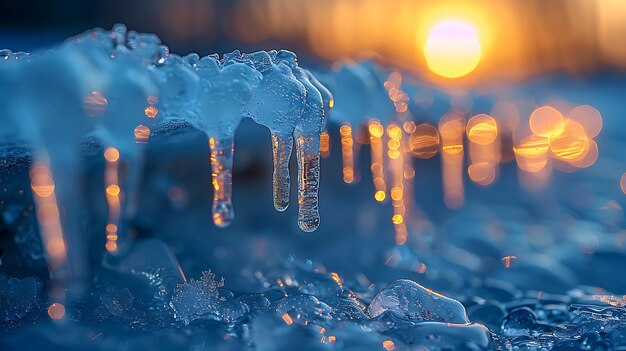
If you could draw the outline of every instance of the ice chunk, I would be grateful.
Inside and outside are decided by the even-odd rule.
[[[490,301],[483,304],[478,304],[471,307],[467,310],[468,315],[472,321],[484,324],[491,330],[496,331],[501,327],[503,320],[507,314],[505,307],[497,301]]]
[[[42,285],[36,278],[32,277],[21,279],[9,277],[3,273],[0,273],[0,325],[4,322],[12,322],[17,321],[25,317],[30,313],[37,313],[40,307],[39,302],[39,296]]]
[[[176,289],[170,303],[170,307],[175,311],[174,318],[187,324],[199,318],[216,318],[219,314],[219,310],[225,300],[220,294],[219,290],[224,284],[223,278],[216,282],[215,275],[210,271],[204,271],[200,280],[196,280],[192,278],[189,282],[179,285]]]
[[[159,111],[159,115],[164,119],[173,119],[198,120],[196,108],[196,104],[200,86],[200,78],[192,65],[199,60],[196,54],[191,54],[183,58],[174,54],[170,54],[163,64],[159,66],[154,71],[155,82],[159,91],[157,106]]]
[[[342,321],[346,320],[358,322],[364,320],[368,318],[364,311],[362,310],[361,306],[354,301],[350,299],[338,297],[325,299],[325,303],[331,308],[330,315],[334,321]]]
[[[375,317],[386,311],[389,311],[399,316],[416,321],[433,321],[462,324],[469,322],[465,309],[461,303],[424,287],[411,280],[400,279],[385,286],[381,290],[374,298],[368,307],[367,311],[370,317]]]
[[[125,275],[131,275],[137,277],[146,282],[152,289],[153,297],[158,300],[165,303],[169,302],[172,294],[178,285],[185,282],[185,278],[181,268],[176,258],[167,245],[160,240],[152,239],[136,240],[124,256],[119,258],[109,256],[105,258],[104,262],[105,266]]]
[[[510,313],[503,322],[502,326],[502,330],[505,335],[512,336],[527,334],[535,328],[537,324],[537,317],[534,312],[530,309],[526,307],[522,307],[514,310],[510,312]]]
[[[107,309],[111,314],[117,317],[124,317],[132,310],[133,306],[133,302],[134,298],[130,292],[127,288],[117,289],[112,286],[108,286],[105,293],[100,296],[100,299],[102,303]]]

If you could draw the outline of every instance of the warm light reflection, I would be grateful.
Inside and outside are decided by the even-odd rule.
[[[289,314],[286,313],[282,315],[282,318],[287,325],[289,325],[293,324],[293,320]]]
[[[105,186],[105,196],[108,208],[108,216],[106,228],[106,236],[105,249],[109,252],[115,252],[118,247],[117,241],[118,239],[118,225],[120,217],[121,205],[121,201],[120,196],[121,190],[119,186],[119,159],[120,155],[118,150],[113,147],[106,148],[104,153],[105,163],[105,172],[104,176]]]
[[[384,146],[382,137],[384,133],[384,127],[376,119],[369,122],[368,131],[370,136],[371,158],[371,170],[375,190],[374,197],[379,202],[383,202],[386,198],[387,184],[386,186],[384,167]]]
[[[550,106],[542,106],[533,111],[529,119],[530,128],[533,133],[541,137],[550,138],[560,135],[563,131],[565,126],[565,121],[561,113],[561,112]]]
[[[439,151],[440,138],[436,128],[426,123],[417,126],[409,138],[409,143],[413,156],[420,159],[427,159],[436,155]]]
[[[441,137],[442,155],[442,170],[444,197],[444,202],[449,208],[456,209],[462,206],[464,199],[463,172],[463,136],[465,129],[465,123],[462,117],[453,113],[448,113],[441,118],[439,125],[439,132]]]
[[[626,171],[622,176],[620,180],[620,187],[623,193],[626,194]]]
[[[328,133],[329,132],[322,132],[320,136],[320,147],[321,157],[325,158],[329,156],[330,154],[330,137]]]
[[[516,260],[517,258],[517,257],[512,255],[510,256],[506,256],[501,259],[501,260],[504,264],[507,269],[511,267],[511,260]]]
[[[158,109],[157,108],[153,106],[150,106],[146,108],[144,112],[147,118],[155,118],[158,113]]]
[[[553,155],[560,160],[569,161],[576,161],[582,159],[589,149],[589,139],[586,134],[584,127],[576,121],[568,120],[564,124],[564,128],[560,134],[551,138],[550,141],[550,149]]]
[[[549,142],[547,138],[534,135],[532,135],[523,139],[514,149],[516,160],[519,168],[530,173],[535,173],[541,171],[545,167],[548,162],[548,156]]]
[[[103,115],[106,111],[107,106],[108,102],[104,95],[98,91],[94,91],[89,94],[83,98],[83,105],[82,105],[84,113],[88,116],[93,117],[99,117]]]
[[[65,308],[63,304],[59,303],[53,303],[48,307],[47,311],[50,318],[54,320],[60,320],[64,318],[65,314]]]
[[[595,163],[599,155],[599,151],[597,143],[594,140],[590,139],[588,141],[588,148],[583,157],[579,157],[578,159],[570,161],[569,162],[570,165],[578,169],[582,169],[590,167]]]
[[[487,145],[493,142],[497,138],[498,134],[498,128],[496,122],[494,118],[488,115],[484,114],[480,114],[471,118],[467,123],[466,130],[469,141],[481,145]]]
[[[54,188],[55,188],[53,176],[48,166],[43,162],[37,162],[33,164],[29,173],[31,180],[31,188],[39,190],[34,192],[34,198],[37,209],[37,218],[40,226],[40,230],[44,247],[47,255],[48,264],[51,272],[61,267],[66,261],[66,247],[60,220],[60,215]]]
[[[402,79],[402,75],[398,72],[391,72],[387,80],[384,84],[385,88],[388,90],[388,94],[390,99],[394,104],[397,113],[403,113],[407,111],[408,107],[408,103],[410,100],[409,96],[401,89]]]
[[[470,24],[466,22],[455,20],[450,20],[438,24],[433,27],[430,33],[423,49],[425,60],[430,70],[439,75],[448,78],[456,78],[464,76],[474,71],[480,61],[482,54],[482,50],[478,35],[475,28]]]
[[[467,123],[466,130],[469,142],[469,153],[470,165],[468,168],[468,174],[471,180],[476,183],[485,186],[492,184],[496,178],[498,170],[498,165],[500,161],[500,145],[498,127],[494,118],[485,114],[480,114],[471,118]]]
[[[147,144],[148,141],[151,134],[151,132],[149,128],[143,125],[138,125],[134,130],[135,142],[138,144]]]
[[[342,158],[343,165],[342,169],[343,173],[343,178],[344,182],[349,184],[355,181],[355,177],[354,172],[353,143],[352,128],[349,124],[345,124],[340,127],[341,142]]]
[[[599,135],[603,124],[601,115],[599,111],[593,107],[588,105],[582,105],[576,107],[569,112],[568,119],[574,121],[578,123],[582,126],[586,133],[589,138],[594,138]]]
[[[382,344],[383,348],[388,351],[392,351],[395,350],[395,345],[393,341],[391,340],[384,340]]]
[[[404,200],[404,185],[405,181],[404,172],[405,165],[404,156],[404,150],[402,149],[403,131],[398,125],[392,123],[386,128],[387,135],[389,139],[388,144],[388,154],[391,177],[391,182],[390,196],[392,200],[393,211],[392,222],[394,224],[395,236],[395,241],[397,245],[402,245],[406,243],[408,234],[407,226],[405,222],[406,212],[406,208]]]

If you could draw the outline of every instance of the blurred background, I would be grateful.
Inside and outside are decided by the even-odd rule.
[[[157,33],[177,54],[195,51],[204,54],[241,48],[250,50],[285,46],[317,58],[332,60],[367,51],[375,51],[397,66],[410,70],[423,77],[437,81],[437,76],[428,71],[422,50],[433,26],[445,19],[460,20],[474,28],[480,44],[480,62],[473,73],[456,81],[471,84],[499,81],[503,79],[523,79],[545,73],[558,72],[585,75],[611,70],[623,71],[626,67],[626,46],[621,44],[626,27],[626,8],[622,0],[538,0],[516,1],[486,0],[441,0],[436,2],[416,0],[179,0],[137,0],[133,1],[111,0],[17,1],[3,0],[0,27],[0,41],[3,47],[25,50],[58,41],[89,28],[99,26],[110,28],[114,23],[121,22],[136,30]]]

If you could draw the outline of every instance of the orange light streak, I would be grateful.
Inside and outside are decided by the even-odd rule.
[[[391,185],[390,194],[392,201],[393,210],[392,223],[394,224],[395,236],[395,241],[397,245],[403,245],[407,242],[408,231],[405,219],[406,213],[406,207],[404,201],[404,154],[401,145],[403,134],[402,128],[392,123],[386,129],[389,140],[387,144],[389,148],[388,153],[391,175]]]
[[[561,113],[561,112],[550,106],[542,106],[533,111],[529,119],[530,130],[536,135],[547,138],[552,138],[558,136],[563,132],[565,125],[565,121]]]
[[[439,134],[436,128],[428,124],[424,123],[416,126],[413,132],[409,138],[410,151],[416,158],[423,159],[427,159],[433,157],[439,152],[440,142]]]
[[[119,186],[119,151],[113,147],[106,148],[104,153],[105,163],[105,172],[104,176],[105,184],[105,196],[108,208],[108,223],[106,226],[106,238],[105,249],[109,252],[116,252],[118,247],[118,225],[120,217],[121,207],[121,190]]]
[[[282,315],[282,318],[287,325],[291,325],[293,324],[293,320],[290,316],[290,315],[286,313]]]
[[[146,117],[151,118],[155,118],[159,112],[157,107],[152,106],[148,106],[144,111]]]
[[[342,167],[343,175],[343,181],[349,184],[355,181],[353,150],[354,146],[353,145],[352,128],[349,124],[345,124],[340,127],[341,143],[342,156],[343,168]]]
[[[151,132],[149,128],[143,125],[138,125],[134,130],[135,142],[138,144],[147,144],[150,136]]]
[[[507,269],[511,267],[511,260],[513,260],[517,259],[517,257],[512,255],[510,256],[506,256],[501,259],[501,260],[504,264]]]
[[[320,136],[320,145],[321,157],[325,158],[329,156],[330,154],[330,144],[331,140],[330,139],[330,135],[326,132],[322,132]]]
[[[98,91],[94,91],[89,94],[83,98],[83,110],[86,115],[92,117],[99,117],[103,115],[106,111],[107,106],[108,102],[106,98],[103,94]]]
[[[35,162],[29,173],[31,180],[31,187],[34,191],[34,198],[37,208],[37,218],[39,222],[44,246],[47,255],[48,263],[51,272],[60,268],[67,262],[66,252],[66,248],[61,225],[58,206],[54,188],[54,181],[53,176],[48,166],[42,162]]]
[[[466,130],[469,142],[469,151],[470,165],[468,169],[469,178],[476,183],[485,186],[492,184],[496,179],[500,157],[499,153],[500,143],[498,136],[498,127],[494,118],[488,115],[480,114],[471,118],[467,123]]]
[[[454,209],[460,208],[463,204],[464,200],[463,169],[463,136],[465,129],[465,121],[460,115],[453,113],[448,113],[442,117],[439,123],[439,133],[441,137],[442,157],[442,166],[444,198],[444,202],[449,208]]]
[[[370,135],[371,159],[371,169],[375,192],[374,197],[379,202],[385,201],[386,197],[387,186],[385,181],[384,164],[384,159],[383,155],[384,151],[384,147],[382,138],[384,133],[384,127],[376,119],[369,122],[368,131]]]

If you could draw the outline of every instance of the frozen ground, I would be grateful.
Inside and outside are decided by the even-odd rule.
[[[416,162],[416,200],[425,217],[412,229],[407,245],[395,247],[390,206],[375,203],[370,176],[363,171],[361,183],[348,186],[341,181],[341,166],[336,139],[330,157],[323,160],[320,198],[321,226],[311,235],[297,229],[295,204],[281,214],[272,207],[270,139],[266,130],[246,122],[237,132],[234,180],[234,204],[237,216],[231,228],[217,229],[211,222],[211,190],[208,144],[204,135],[183,124],[165,124],[150,140],[139,218],[135,222],[138,240],[124,260],[102,262],[106,205],[102,192],[103,162],[98,144],[86,144],[84,188],[92,189],[90,215],[84,224],[91,242],[92,285],[89,291],[66,306],[66,320],[55,324],[48,316],[47,272],[38,238],[28,180],[29,152],[13,145],[3,146],[0,167],[2,221],[0,225],[0,349],[132,350],[137,349],[170,350],[309,349],[394,350],[626,350],[626,274],[626,235],[623,209],[626,201],[618,182],[626,167],[621,99],[625,79],[605,76],[585,82],[556,78],[523,86],[518,90],[539,98],[538,103],[557,96],[577,104],[591,104],[603,113],[604,128],[598,140],[601,156],[593,167],[570,174],[556,172],[548,189],[534,194],[520,187],[514,164],[504,164],[498,182],[487,189],[466,182],[466,205],[459,211],[446,210],[442,200],[439,157]],[[368,170],[368,151],[361,154],[362,170]],[[512,255],[508,269],[501,258]]]

